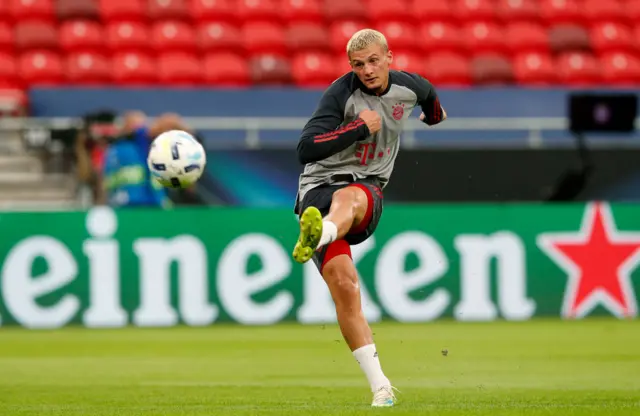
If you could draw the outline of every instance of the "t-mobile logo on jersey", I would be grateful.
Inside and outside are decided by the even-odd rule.
[[[381,158],[385,156],[390,154],[391,150],[389,147],[385,150],[380,150],[376,152],[376,143],[362,143],[358,145],[354,156],[359,157],[361,165],[368,165],[368,160],[376,158]]]

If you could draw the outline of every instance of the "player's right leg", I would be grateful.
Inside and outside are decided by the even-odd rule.
[[[307,207],[300,216],[300,232],[298,240],[294,248],[293,257],[298,263],[304,263],[310,260],[316,250],[334,241],[344,238],[353,228],[358,226],[366,217],[368,205],[368,196],[362,188],[354,186],[348,186],[333,192],[328,215],[324,219],[318,208],[311,206]]]

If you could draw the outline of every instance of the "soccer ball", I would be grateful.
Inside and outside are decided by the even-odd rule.
[[[206,163],[206,155],[203,147],[191,134],[180,130],[171,130],[161,134],[153,140],[147,159],[147,164],[153,178],[165,187],[174,188],[188,188],[197,182],[203,173]]]

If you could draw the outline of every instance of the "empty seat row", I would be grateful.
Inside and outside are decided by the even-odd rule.
[[[288,26],[265,22],[234,25],[227,22],[206,23],[195,27],[180,21],[161,21],[149,26],[139,22],[121,22],[104,25],[88,20],[75,20],[65,22],[58,27],[45,22],[24,22],[13,27],[0,23],[0,50],[59,49],[69,51],[110,49],[116,51],[136,50],[177,51],[210,51],[231,50],[236,52],[285,54],[302,50],[332,50],[343,54],[349,37],[361,27],[355,22],[337,23],[328,27],[315,23],[293,23]],[[503,53],[518,53],[532,51],[546,51],[561,52],[569,50],[593,50],[597,52],[626,51],[640,51],[640,25],[635,28],[621,24],[607,23],[596,25],[589,30],[577,25],[558,25],[548,29],[533,23],[515,23],[504,25],[477,23],[460,26],[434,21],[417,26],[391,22],[379,27],[387,36],[391,49],[396,51],[419,50],[426,52],[437,50],[456,50],[477,53],[496,51]]]
[[[303,53],[289,59],[274,55],[262,55],[247,59],[233,53],[211,53],[201,58],[195,54],[174,52],[152,57],[144,54],[126,53],[111,57],[95,53],[81,53],[61,56],[48,51],[26,53],[15,59],[10,55],[0,54],[0,87],[49,84],[100,85],[112,84],[135,85],[163,84],[168,85],[194,85],[198,84],[221,85],[275,84],[325,87],[338,77],[351,70],[346,61],[335,59],[334,55],[325,53]],[[636,55],[621,53],[608,54],[598,58],[589,54],[577,52],[562,54],[556,58],[543,53],[526,53],[511,57],[495,54],[486,54],[470,58],[463,54],[447,53],[436,53],[426,57],[408,54],[397,56],[392,68],[420,73],[437,85],[502,84],[520,83],[545,85],[613,84],[631,84],[640,82],[640,58]]]
[[[640,0],[461,0],[439,1],[413,0],[197,0],[6,0],[0,3],[0,15],[12,20],[27,18],[57,19],[84,18],[108,20],[131,19],[144,20],[167,19],[202,20],[219,19],[244,21],[255,19],[280,20],[365,19],[397,19],[407,21],[423,21],[427,19],[446,19],[454,21],[483,20],[573,22],[591,22],[607,20],[636,21],[640,18]]]

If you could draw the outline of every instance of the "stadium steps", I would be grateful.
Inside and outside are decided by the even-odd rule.
[[[3,132],[0,136],[0,154],[4,157],[13,157],[24,152],[24,145],[21,136],[19,132],[7,133],[9,132]],[[6,155],[12,155],[10,156],[4,156]]]
[[[76,184],[74,175],[64,174],[45,173],[43,162],[36,154],[30,154],[24,146],[24,140],[19,131],[3,131],[0,135],[0,210],[8,211],[13,210],[48,210],[71,209],[77,208],[78,202],[76,195]]]
[[[36,157],[25,155],[0,155],[0,172],[29,173],[36,173],[42,171],[42,166],[40,161]]]
[[[74,182],[69,175],[61,174],[47,174],[39,172],[9,172],[0,170],[0,209],[31,210],[35,208],[44,209],[60,209],[66,207],[72,207],[78,203],[75,199]]]
[[[4,192],[5,191],[18,188],[31,190],[63,188],[70,188],[73,183],[68,174],[46,174],[39,172],[14,172],[0,171],[0,191]]]
[[[48,201],[42,200],[42,196],[39,194],[25,200],[24,201],[13,197],[11,200],[0,200],[0,210],[25,211],[44,211],[67,210],[78,209],[78,204],[75,200],[67,199],[60,199],[59,196]]]

